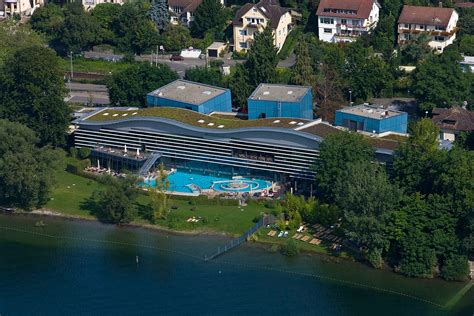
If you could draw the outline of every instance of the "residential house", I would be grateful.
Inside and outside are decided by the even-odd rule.
[[[197,8],[202,2],[202,0],[168,0],[168,6],[170,13],[170,22],[175,25],[182,23],[189,26],[194,19],[194,12]]]
[[[113,3],[122,5],[124,2],[124,0],[82,0],[82,3],[86,11],[88,11],[94,9],[96,5],[104,3]]]
[[[238,52],[245,51],[249,49],[254,39],[254,35],[259,32],[269,24],[273,30],[274,38],[274,43],[278,50],[282,48],[287,36],[291,30],[292,18],[289,10],[280,6],[273,0],[263,0],[256,4],[252,3],[247,3],[238,10],[233,21],[234,50]]]
[[[405,5],[398,20],[398,43],[403,44],[412,40],[418,35],[423,33],[429,35],[429,46],[441,53],[444,49],[444,48],[453,43],[456,37],[458,17],[458,13],[452,8],[433,7],[411,6]]]
[[[380,4],[375,0],[321,0],[317,10],[318,22],[318,33],[320,41],[331,42],[351,42],[357,39],[360,35],[366,34],[376,27],[379,18]]]
[[[42,0],[0,0],[0,17],[9,17],[17,14],[21,16],[24,15],[31,15],[37,7],[44,5],[44,1]]]
[[[435,125],[440,129],[440,139],[445,140],[454,141],[460,132],[469,132],[474,131],[474,112],[468,110],[462,107],[454,107],[452,108],[434,108],[432,112],[432,120]]]

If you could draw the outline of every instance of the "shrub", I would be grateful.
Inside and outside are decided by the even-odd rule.
[[[452,255],[447,259],[442,267],[441,271],[441,275],[444,279],[449,280],[462,281],[466,280],[469,273],[469,267],[467,258],[465,256],[457,255]]]
[[[71,157],[73,158],[77,158],[78,154],[78,151],[76,147],[70,147],[69,152]]]
[[[283,255],[292,257],[298,255],[300,251],[300,248],[298,244],[295,240],[291,239],[290,239],[283,245],[282,245],[280,250]]]
[[[197,210],[196,206],[193,206],[189,209],[192,211],[196,211]]]
[[[81,147],[80,149],[79,147],[78,154],[79,158],[82,160],[89,158],[90,154],[91,154],[91,150],[90,149],[85,147]]]

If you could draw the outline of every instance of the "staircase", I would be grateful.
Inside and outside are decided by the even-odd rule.
[[[162,154],[157,152],[153,152],[144,163],[140,169],[139,168],[138,174],[139,176],[144,177],[148,174],[149,171],[160,157],[162,156]]]

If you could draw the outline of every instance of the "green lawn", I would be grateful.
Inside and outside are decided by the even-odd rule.
[[[167,220],[158,220],[158,225],[177,230],[192,230],[224,232],[234,234],[238,234],[242,233],[254,224],[252,220],[264,210],[263,206],[250,205],[240,208],[236,206],[202,205],[190,205],[189,201],[175,200],[171,200],[170,205],[179,207],[172,211]],[[94,191],[104,186],[95,181],[60,170],[57,174],[57,183],[51,194],[51,198],[45,207],[46,208],[65,214],[90,218],[94,218],[87,206],[87,201],[91,196]],[[137,201],[137,206],[139,210],[147,207],[150,202],[148,195],[140,195]],[[197,223],[190,223],[186,222],[187,219],[194,216],[203,218]],[[140,218],[136,220],[137,224],[149,223],[145,220]],[[190,209],[195,206],[194,212]]]
[[[130,67],[131,63],[119,62],[108,62],[103,60],[81,59],[73,59],[73,71],[82,72],[86,72],[97,73],[107,75],[111,72],[116,72]],[[70,62],[69,58],[61,59],[61,66],[65,73],[70,71]]]

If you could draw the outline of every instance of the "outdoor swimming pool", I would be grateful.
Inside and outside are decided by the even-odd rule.
[[[270,181],[259,179],[253,179],[243,178],[233,179],[229,177],[204,175],[195,173],[191,173],[178,170],[167,177],[170,183],[169,191],[173,191],[183,193],[193,193],[198,188],[202,190],[213,189],[217,191],[228,192],[253,192],[268,189],[273,185]],[[141,184],[144,186],[156,187],[156,181],[147,179]]]

